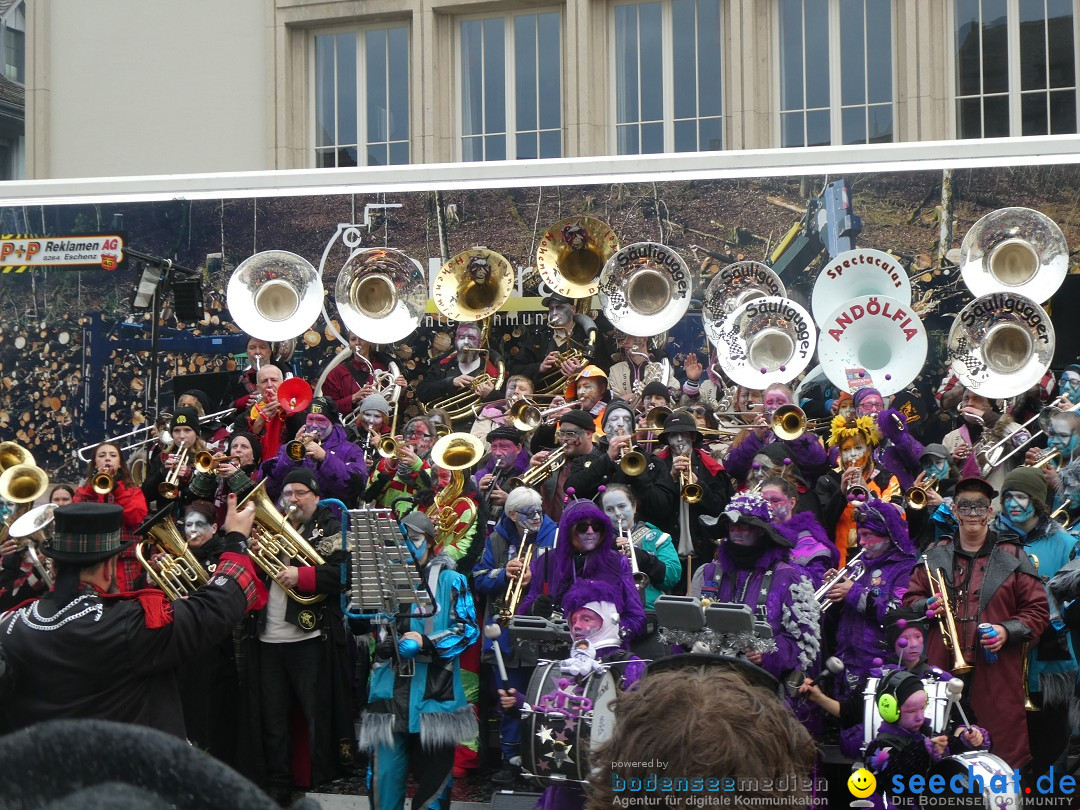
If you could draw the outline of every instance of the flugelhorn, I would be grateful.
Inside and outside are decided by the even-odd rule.
[[[565,455],[566,451],[565,446],[554,451],[541,463],[525,471],[522,476],[513,478],[508,482],[508,491],[524,486],[532,488],[537,486],[562,467],[566,460]]]
[[[692,483],[689,479],[689,472],[683,469],[680,473],[680,481],[681,499],[685,502],[692,505],[698,503],[703,499],[704,491],[701,485],[697,483]],[[687,457],[692,459],[692,456]]]
[[[530,567],[536,545],[535,542],[527,542],[528,536],[528,529],[522,535],[521,541],[515,559],[522,561],[522,566],[509,588],[509,596],[497,612],[497,621],[501,626],[506,626],[514,615],[524,592],[523,582],[525,573]]]
[[[953,661],[949,669],[954,675],[962,675],[972,671],[973,665],[967,663],[960,648],[961,641],[958,634],[944,579],[934,575],[930,568],[927,555],[923,554],[920,559],[926,570],[928,581],[928,585],[931,595],[940,594],[945,606],[940,627],[945,648],[951,652]]]
[[[136,543],[135,555],[150,579],[172,601],[192,593],[209,581],[209,574],[194,556],[174,520],[168,516],[168,506],[137,529],[138,534],[148,534],[153,541]],[[155,547],[162,553],[156,561],[149,556]]]
[[[249,547],[248,555],[292,600],[308,606],[325,600],[326,594],[302,595],[294,589],[281,584],[276,576],[289,565],[300,567],[322,565],[326,562],[275,507],[266,492],[265,478],[251,491],[237,507],[238,511],[251,501],[257,511],[250,539],[258,543],[255,549]],[[289,559],[289,563],[283,563],[280,558],[282,554]]]
[[[819,604],[821,613],[826,612],[834,603],[827,599],[827,593],[837,584],[845,579],[858,580],[865,572],[865,564],[862,560],[865,550],[864,548],[850,560],[818,589],[815,593],[815,599]]]

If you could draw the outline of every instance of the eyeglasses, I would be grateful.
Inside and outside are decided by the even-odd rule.
[[[312,490],[308,489],[300,490],[283,490],[282,497],[287,499],[303,497],[312,494]]]
[[[604,525],[602,521],[598,520],[590,520],[577,524],[574,530],[583,533],[590,530],[596,533],[602,533],[604,529]]]
[[[954,504],[954,509],[959,516],[976,516],[981,517],[987,515],[990,509],[990,504],[983,502],[958,502]]]
[[[424,438],[429,435],[426,429],[418,430],[412,430],[404,431],[403,436],[405,438]]]
[[[584,432],[580,431],[572,431],[560,430],[557,434],[558,439],[571,440],[579,439],[584,436]]]
[[[521,509],[517,511],[518,515],[528,520],[534,519],[542,514],[542,509],[538,508],[532,508],[530,509]]]

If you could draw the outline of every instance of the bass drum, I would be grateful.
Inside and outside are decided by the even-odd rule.
[[[526,695],[526,706],[523,710],[522,761],[523,772],[543,788],[555,781],[585,782],[590,771],[589,754],[591,745],[609,740],[614,730],[613,703],[617,694],[616,680],[609,671],[594,672],[580,680],[565,675],[560,669],[560,661],[540,662],[531,678]]]
[[[937,734],[945,729],[948,722],[949,700],[946,688],[947,681],[923,679],[924,687],[927,694],[926,718],[930,720],[932,730]],[[864,750],[875,737],[882,720],[875,698],[875,694],[881,679],[877,677],[870,677],[867,682],[864,693]]]
[[[1002,759],[986,751],[969,751],[943,759],[932,768],[931,775],[942,775],[945,779],[945,796],[952,796],[961,801],[965,801],[965,806],[981,806],[976,803],[978,794],[968,792],[968,782],[969,772],[976,778],[980,779],[984,788],[982,795],[982,806],[990,810],[1015,810],[1023,806],[1023,797],[1014,782],[1012,767]],[[964,785],[959,792],[950,790],[950,782],[956,776],[961,776],[957,783]],[[991,783],[995,776],[1003,777],[995,784]],[[995,786],[1001,790],[992,790]]]

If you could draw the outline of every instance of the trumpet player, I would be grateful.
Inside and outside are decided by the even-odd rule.
[[[575,409],[565,413],[556,425],[556,439],[564,453],[565,462],[539,486],[544,503],[544,512],[555,520],[560,519],[571,487],[579,498],[594,498],[605,477],[600,468],[600,460],[607,457],[594,443],[595,425],[593,419],[583,411]],[[530,469],[540,466],[551,456],[552,451],[543,450],[534,454],[530,462]]]
[[[971,704],[980,724],[989,731],[995,753],[1013,768],[1025,768],[1031,759],[1022,674],[1025,645],[1040,639],[1050,623],[1046,591],[1027,554],[1015,537],[1000,534],[991,525],[993,511],[991,503],[999,494],[984,478],[965,477],[956,484],[952,506],[958,521],[957,533],[932,545],[926,552],[927,565],[917,565],[902,602],[920,614],[930,610],[939,621],[946,612],[946,599],[954,620],[958,638],[954,642],[959,655],[973,670],[965,679]],[[927,639],[927,661],[933,666],[953,670],[953,655],[947,648],[940,628],[934,628]],[[927,567],[940,579],[948,593],[931,593]],[[997,635],[979,639],[978,624],[990,623]],[[997,660],[989,663],[981,650],[985,649],[997,654]]]
[[[485,626],[489,626],[499,618],[498,610],[514,607],[508,604],[510,590],[519,582],[522,596],[526,594],[532,576],[531,568],[524,567],[523,545],[534,544],[533,558],[538,557],[554,544],[556,523],[544,514],[539,493],[526,487],[519,487],[507,495],[504,512],[487,538],[481,558],[473,572],[473,582]],[[481,661],[489,666],[493,685],[499,683],[493,646],[499,644],[508,677],[508,685],[499,686],[524,694],[537,662],[538,651],[535,644],[515,639],[507,628],[503,627],[500,634],[494,639],[485,634]],[[498,784],[512,784],[521,772],[520,757],[521,719],[513,712],[503,710],[500,722],[500,744],[502,752],[502,768],[492,776],[492,781]]]
[[[877,389],[865,386],[855,392],[852,400],[856,418],[867,416],[875,420],[880,438],[874,450],[875,464],[893,474],[905,490],[911,487],[920,469],[920,457],[924,449],[922,444],[912,435],[905,415],[896,409],[886,408],[885,400]]]
[[[249,337],[246,346],[246,352],[248,363],[247,368],[237,374],[230,389],[229,398],[234,408],[241,413],[245,413],[251,409],[259,399],[259,395],[257,374],[262,367],[272,363],[272,347],[270,343],[259,338]]]
[[[839,563],[839,552],[812,511],[798,511],[799,484],[794,472],[789,469],[785,474],[774,474],[764,480],[761,490],[762,497],[769,505],[774,528],[792,543],[792,563],[803,571],[817,590],[822,586],[827,570],[836,568]]]
[[[395,447],[392,455],[381,458],[370,473],[363,499],[394,510],[399,518],[412,510],[417,493],[432,486],[432,473],[430,463],[424,458],[434,444],[435,427],[427,417],[415,417],[407,423],[401,435],[395,438]]]
[[[302,458],[295,459],[289,455],[289,444],[282,446],[274,460],[267,467],[267,492],[274,500],[281,494],[284,480],[288,473],[298,468],[310,469],[319,483],[323,497],[334,498],[350,504],[356,501],[367,479],[367,470],[361,449],[348,440],[345,430],[339,422],[336,404],[326,396],[313,399],[306,414],[304,426],[297,431],[295,440],[302,442]]]
[[[164,500],[161,494],[161,486],[167,479],[173,480],[181,492],[176,500],[183,502],[191,500],[189,487],[194,471],[194,458],[197,453],[207,452],[207,446],[197,431],[199,424],[198,412],[193,409],[181,408],[174,414],[170,427],[170,431],[174,445],[173,452],[159,455],[150,461],[146,478],[142,486],[142,491],[148,505],[157,503],[160,507],[164,505]]]
[[[1031,448],[1026,452],[1025,465],[1035,465],[1044,453],[1057,450],[1059,464],[1045,464],[1040,468],[1046,481],[1050,495],[1048,503],[1054,513],[1064,508],[1057,517],[1060,523],[1072,523],[1080,512],[1080,412],[1062,411],[1052,416],[1046,429],[1047,449]]]
[[[261,459],[261,446],[257,437],[245,431],[237,431],[230,435],[226,445],[224,457],[217,461],[213,469],[205,472],[198,468],[193,476],[189,489],[195,499],[212,501],[215,506],[219,525],[223,524],[229,492],[233,492],[242,500],[262,477],[259,467]]]
[[[678,410],[669,417],[660,435],[661,448],[655,455],[670,468],[670,477],[680,493],[677,509],[677,531],[672,535],[678,538],[677,549],[679,557],[688,560],[688,567],[700,566],[714,555],[715,547],[699,518],[703,515],[719,515],[734,493],[730,477],[724,471],[723,464],[702,447],[703,437],[693,416],[684,410]],[[686,489],[700,486],[700,498],[694,501],[693,494]]]
[[[106,441],[96,446],[92,452],[87,468],[84,482],[75,492],[74,499],[75,503],[114,503],[122,507],[122,531],[124,541],[130,541],[118,554],[117,577],[121,591],[132,591],[142,576],[142,568],[134,553],[135,531],[147,517],[149,511],[144,494],[132,481],[129,469],[118,444]],[[94,486],[101,475],[107,476],[112,486],[107,493]]]

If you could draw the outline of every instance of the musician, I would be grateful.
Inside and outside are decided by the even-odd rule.
[[[500,374],[497,355],[482,351],[482,327],[475,323],[460,323],[455,330],[454,348],[434,361],[417,387],[416,394],[419,401],[430,405],[471,388],[480,402],[497,397],[495,383]],[[477,378],[485,374],[491,379],[477,383]]]
[[[604,474],[600,469],[599,463],[604,454],[602,450],[594,445],[595,422],[583,411],[574,409],[566,412],[557,424],[556,438],[564,452],[564,464],[539,485],[544,502],[544,512],[554,520],[561,518],[569,487],[573,488],[578,497],[593,498],[604,481]],[[551,455],[551,451],[541,451],[534,454],[530,462],[530,470],[544,463]]]
[[[642,414],[642,420],[653,408],[664,407],[670,409],[673,405],[673,398],[668,388],[662,382],[656,381],[652,381],[643,387],[641,398],[641,405],[640,410]]]
[[[5,700],[0,705],[0,728],[6,732],[56,718],[95,718],[148,726],[184,738],[185,724],[173,671],[183,662],[195,660],[229,634],[246,611],[256,609],[266,600],[253,573],[250,560],[238,549],[252,526],[253,510],[231,511],[225,527],[228,549],[208,584],[186,598],[169,603],[160,591],[117,592],[117,555],[131,543],[122,538],[123,510],[118,504],[76,503],[56,510],[54,536],[44,549],[56,564],[56,587],[37,601],[7,615],[0,623],[0,649],[7,663],[4,679]]]
[[[822,587],[826,573],[830,568],[835,569],[839,564],[839,552],[812,511],[798,511],[799,490],[796,481],[786,475],[773,475],[765,479],[760,494],[769,506],[773,527],[793,545],[791,563],[800,569],[809,578],[815,589]]]
[[[39,597],[50,589],[44,575],[47,571],[48,561],[38,544],[31,540],[37,559],[37,565],[30,553],[31,545],[22,545],[15,538],[7,537],[0,546],[0,614],[31,598]]]
[[[592,364],[604,369],[609,367],[611,354],[603,337],[590,318],[576,315],[574,300],[553,292],[542,300],[542,305],[548,309],[548,325],[552,330],[550,335],[534,344],[522,347],[521,351],[511,358],[508,370],[513,374],[519,374],[536,381],[547,375],[558,373],[570,380],[587,365]],[[584,355],[583,359],[561,359],[560,355],[575,349]]]
[[[350,332],[348,336],[348,344],[354,355],[348,360],[340,363],[331,370],[323,383],[322,395],[333,400],[340,414],[349,414],[370,395],[377,393],[385,400],[375,389],[371,369],[389,372],[392,361],[390,356],[375,349],[374,344]],[[407,388],[409,382],[401,375],[397,375],[393,384],[402,387],[403,393]]]
[[[341,524],[331,509],[317,505],[323,493],[312,469],[298,466],[285,476],[281,499],[283,515],[295,506],[287,521],[317,552],[325,564],[297,565],[293,559],[282,560],[282,570],[272,579],[265,573],[260,574],[269,591],[269,601],[245,630],[252,641],[246,645],[247,670],[240,691],[250,697],[246,712],[240,713],[248,725],[241,734],[241,767],[280,801],[288,797],[295,783],[299,787],[318,786],[352,765],[354,728],[349,657],[340,601],[343,558]],[[303,714],[310,761],[294,770],[291,752],[294,709]],[[286,587],[302,597],[325,596],[321,601],[304,605],[286,593]],[[258,538],[251,539],[251,554],[262,553]]]
[[[370,474],[363,499],[394,510],[399,519],[414,508],[416,495],[423,489],[431,487],[433,479],[430,465],[426,459],[434,443],[434,427],[427,417],[414,417],[405,427],[396,447],[395,455],[388,458],[381,458]]]
[[[220,419],[206,420],[204,417],[211,413],[211,405],[209,395],[198,389],[189,389],[181,394],[177,401],[177,408],[191,408],[197,412],[199,419],[199,427],[198,432],[206,444],[208,448],[216,451],[223,447],[231,431],[231,426],[224,423]]]
[[[864,387],[854,392],[852,401],[856,417],[869,416],[876,421],[880,438],[874,450],[875,461],[879,467],[895,475],[904,491],[911,487],[920,470],[920,457],[924,448],[911,434],[905,415],[894,409],[886,409],[884,400],[879,391],[871,387]]]
[[[480,600],[484,626],[489,625],[498,618],[497,609],[502,605],[508,606],[508,595],[515,582],[520,579],[523,597],[531,580],[531,570],[525,567],[522,540],[527,544],[535,543],[533,557],[538,557],[554,544],[557,526],[542,510],[542,503],[539,493],[526,487],[518,487],[506,496],[504,512],[487,538],[482,556],[473,573],[473,584]],[[493,644],[499,644],[511,688],[524,694],[537,661],[536,644],[513,638],[505,627],[495,641],[484,634],[482,661],[490,666],[492,684],[498,683]],[[520,758],[521,720],[516,714],[503,710],[500,722],[500,742],[502,753],[502,768],[491,777],[496,784],[512,784],[521,772]]]
[[[1074,406],[1080,404],[1080,364],[1073,363],[1065,367],[1062,372],[1058,382],[1058,395],[1068,400],[1069,405]]]
[[[734,496],[716,523],[717,530],[727,538],[719,541],[714,559],[698,568],[693,577],[689,595],[721,602],[734,602],[748,605],[757,617],[764,619],[772,629],[776,650],[765,653],[755,651],[745,654],[748,660],[778,678],[794,669],[810,672],[819,659],[820,636],[818,608],[809,579],[789,563],[791,543],[772,527],[768,504],[756,493],[747,492]]]
[[[843,473],[833,470],[817,479],[815,489],[822,511],[822,523],[826,528],[833,527],[833,537],[840,554],[840,565],[845,564],[850,549],[856,545],[855,502],[847,497],[853,488],[862,487],[868,496],[889,500],[902,494],[902,489],[895,477],[875,466],[872,449],[876,444],[878,435],[871,417],[865,416],[849,422],[838,416],[832,420],[829,447],[839,446],[840,450],[839,458]]]
[[[435,527],[426,515],[415,511],[403,520],[407,546],[420,568],[423,580],[431,584],[437,610],[433,618],[400,619],[400,638],[419,644],[422,652],[413,660],[414,674],[410,677],[403,676],[391,636],[383,629],[376,647],[367,708],[363,714],[359,747],[370,750],[368,780],[372,808],[376,810],[400,810],[404,804],[410,764],[418,786],[412,800],[414,807],[449,807],[456,742],[474,738],[478,731],[475,715],[465,699],[458,658],[479,636],[474,603],[465,577],[455,570],[455,563],[434,546]]]
[[[135,557],[132,544],[135,539],[134,531],[142,524],[149,512],[143,492],[133,482],[121,449],[117,443],[107,441],[99,444],[93,450],[87,467],[85,483],[76,490],[73,502],[116,503],[123,508],[122,532],[125,545],[120,551],[117,564],[117,575],[120,589],[125,592],[133,590],[143,573],[141,565]],[[100,494],[94,491],[93,480],[97,473],[107,473],[113,480],[113,489],[108,493]]]
[[[650,338],[623,334],[619,342],[625,359],[612,365],[608,372],[609,385],[615,397],[630,402],[636,406],[642,403],[645,386],[653,382],[658,382],[664,389],[669,400],[680,388],[672,370],[671,362],[665,357],[655,361],[650,353]]]
[[[508,496],[508,492],[502,488],[512,478],[521,476],[528,468],[531,456],[519,431],[509,426],[501,426],[488,433],[487,438],[490,448],[490,453],[486,464],[476,471],[475,475],[481,495],[487,505],[489,521],[497,520],[502,513],[503,506]]]
[[[436,498],[442,498],[451,485],[453,478],[453,471],[444,468],[432,461],[433,488],[419,491],[416,498],[418,508],[426,512],[437,523],[436,545],[441,551],[445,551],[463,570],[471,571],[481,554],[487,529],[487,512],[480,507],[479,491],[471,475],[463,475],[460,493],[447,505],[455,514],[452,524],[437,517]]]
[[[696,353],[689,352],[682,363],[686,378],[681,388],[682,395],[679,404],[684,407],[689,406],[701,405],[711,412],[719,410],[724,391],[724,385],[722,380],[713,370],[715,366],[715,356],[710,355],[707,359],[710,364],[705,379],[701,379],[706,369],[702,365]]]
[[[507,425],[507,414],[511,407],[523,398],[532,398],[534,394],[534,387],[532,381],[522,375],[511,375],[506,383],[504,400],[497,400],[485,404],[473,425],[471,433],[480,438],[486,438],[490,432],[499,427]]]
[[[189,487],[190,494],[198,500],[212,500],[217,510],[217,523],[223,523],[229,492],[235,492],[241,501],[261,478],[261,444],[255,435],[245,431],[238,431],[230,434],[225,451],[225,458],[219,461],[214,471],[206,473],[196,470]]]
[[[277,366],[264,365],[257,374],[258,401],[250,407],[243,409],[238,413],[235,424],[237,430],[246,430],[260,437],[261,451],[263,459],[271,459],[275,458],[282,444],[287,440],[287,436],[295,432],[299,425],[295,424],[296,420],[288,419],[278,399],[277,391],[283,382],[282,372]]]
[[[68,484],[57,484],[52,489],[49,496],[49,502],[57,506],[63,506],[74,502],[75,488]]]
[[[266,465],[267,491],[271,498],[276,500],[282,489],[284,478],[291,471],[300,467],[310,469],[318,481],[322,497],[339,499],[348,505],[355,503],[368,476],[362,449],[348,440],[345,430],[339,423],[337,409],[333,401],[326,397],[317,397],[310,403],[305,420],[305,425],[296,433],[295,440],[303,443],[303,458],[295,459],[289,455],[289,444],[284,445],[272,463]]]
[[[1053,414],[1046,431],[1047,445],[1046,449],[1030,448],[1025,455],[1025,464],[1030,465],[1037,463],[1043,454],[1055,450],[1060,454],[1056,460],[1042,466],[1042,473],[1046,481],[1051,498],[1047,503],[1056,510],[1065,505],[1065,511],[1060,517],[1062,522],[1074,520],[1074,516],[1080,513],[1080,437],[1080,413],[1068,411]]]
[[[717,515],[724,509],[734,492],[730,477],[726,473],[721,462],[713,458],[702,446],[703,437],[694,418],[686,411],[678,410],[669,417],[660,435],[662,446],[657,455],[670,469],[670,477],[681,493],[684,473],[687,484],[701,486],[701,500],[690,504],[683,494],[679,499],[677,510],[678,555],[684,559],[691,558],[690,566],[699,566],[710,559],[714,552],[714,545],[700,521],[702,515]]]
[[[170,431],[174,445],[173,452],[157,456],[149,462],[146,478],[142,486],[142,491],[147,503],[164,506],[166,500],[174,500],[178,503],[184,503],[192,499],[189,487],[195,471],[194,460],[196,453],[207,451],[207,446],[198,432],[199,420],[197,410],[186,408],[179,408],[173,417],[170,427]],[[183,458],[183,467],[179,471],[176,483],[179,489],[179,495],[174,499],[167,499],[161,493],[160,488],[169,476],[175,477],[185,448],[187,453]]]
[[[392,418],[389,404],[381,394],[370,394],[361,401],[357,409],[360,411],[360,417],[354,424],[350,432],[350,439],[365,449],[365,460],[370,467],[376,451],[377,443],[381,437],[389,432]]]
[[[992,512],[991,502],[999,493],[983,479],[967,477],[956,483],[953,505],[959,527],[956,537],[947,537],[927,549],[929,567],[944,579],[948,594],[930,593],[925,565],[916,566],[903,603],[921,613],[929,609],[941,620],[948,598],[957,628],[959,653],[974,670],[965,679],[972,707],[994,742],[994,752],[1014,768],[1024,768],[1031,759],[1021,674],[1025,645],[1039,639],[1049,624],[1047,594],[1025,551],[1016,539],[1002,535],[990,527]],[[931,665],[952,671],[953,659],[944,646],[940,632],[932,630],[927,645],[927,660]],[[997,637],[978,640],[978,623],[993,624]],[[996,652],[999,659],[991,664],[986,661],[981,648]]]
[[[916,562],[915,550],[910,540],[902,512],[899,507],[878,499],[856,503],[855,512],[858,541],[862,554],[860,572],[855,576],[845,576],[837,581],[837,570],[826,572],[825,581],[833,583],[824,596],[838,613],[835,654],[845,663],[844,678],[837,679],[835,694],[841,700],[867,676],[875,658],[886,658],[887,645],[883,626],[887,612],[900,606]],[[845,755],[854,756],[859,748],[857,744],[854,749],[845,749]]]
[[[955,519],[946,501],[951,498],[954,486],[958,479],[957,471],[950,463],[951,454],[942,444],[932,443],[926,445],[920,460],[921,470],[913,485],[923,490],[926,498],[925,508],[917,509],[908,504],[906,511],[910,536],[917,549],[922,550],[945,534],[955,534]]]
[[[242,412],[248,410],[255,404],[259,397],[257,374],[262,367],[271,363],[272,353],[272,348],[270,343],[259,338],[249,337],[246,347],[248,367],[237,375],[230,389],[229,398],[232,402],[232,407]]]
[[[1068,716],[1072,690],[1077,680],[1077,661],[1070,634],[1062,617],[1062,607],[1047,589],[1050,625],[1030,653],[1027,688],[1030,698],[1042,711],[1027,713],[1029,736],[1032,754],[1031,773],[1041,774],[1054,764],[1066,749],[1071,731]],[[1024,466],[1013,470],[1006,476],[1002,496],[1002,512],[998,515],[996,529],[1001,535],[1017,535],[1044,585],[1066,564],[1080,555],[1080,541],[1062,529],[1056,521],[1050,519],[1046,503],[1047,483],[1039,470]]]
[[[578,499],[569,504],[560,519],[558,533],[559,541],[553,550],[532,562],[529,593],[518,607],[518,614],[550,616],[556,608],[564,615],[563,600],[574,581],[580,578],[603,580],[622,593],[626,609],[620,619],[624,643],[643,634],[646,623],[644,612],[626,557],[617,551],[612,524],[606,514],[590,500]]]
[[[1003,442],[993,454],[1003,456],[1026,443],[1030,438],[1027,430],[1022,430],[1012,417],[1003,414],[999,411],[997,403],[970,390],[966,390],[963,395],[960,413],[962,422],[959,427],[945,435],[941,443],[951,452],[953,462],[960,471],[961,477],[984,477],[992,488],[999,489],[1008,471],[1019,465],[1024,455],[1020,452],[1015,453],[1008,460],[995,465],[988,455],[991,447],[999,441]]]
[[[755,418],[754,423],[736,438],[725,461],[725,469],[739,483],[745,482],[750,473],[754,457],[764,446],[780,441],[786,449],[786,454],[808,475],[814,477],[823,473],[827,465],[827,455],[818,437],[807,429],[798,439],[788,440],[779,439],[773,431],[765,414],[771,414],[781,407],[792,404],[793,394],[788,386],[777,383],[766,388],[763,397],[763,405],[765,413]]]

